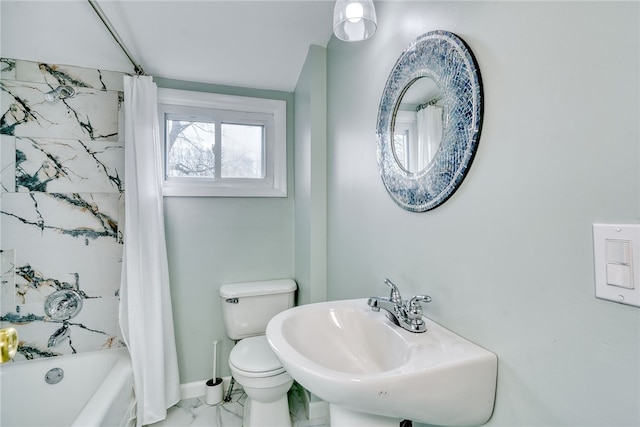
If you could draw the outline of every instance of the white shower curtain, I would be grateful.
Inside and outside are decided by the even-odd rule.
[[[418,140],[419,153],[418,156],[418,166],[417,170],[421,170],[429,165],[430,161],[434,158],[440,144],[442,138],[443,128],[443,108],[439,106],[430,105],[417,112]]]
[[[160,175],[161,165],[161,146],[159,138],[157,103],[157,87],[150,76],[124,76],[125,141],[125,201],[124,248],[120,295],[120,323],[123,335],[131,355],[137,404],[137,426],[150,424],[166,418],[167,409],[180,399],[180,386],[170,297]]]

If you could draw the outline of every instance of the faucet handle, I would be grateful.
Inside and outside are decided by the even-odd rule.
[[[390,287],[391,289],[389,299],[390,301],[398,304],[401,305],[403,301],[399,290],[396,285],[387,278],[385,278],[384,283]]]
[[[407,315],[410,320],[415,323],[416,321],[420,322],[422,318],[422,306],[420,302],[431,302],[431,297],[424,295],[416,295],[410,299],[407,305]]]
[[[410,305],[416,304],[421,301],[423,302],[427,302],[427,303],[431,302],[432,298],[430,296],[424,295],[417,295],[413,297],[412,297],[410,301]]]

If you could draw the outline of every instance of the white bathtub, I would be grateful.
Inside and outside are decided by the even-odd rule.
[[[0,365],[0,427],[44,426],[49,427],[75,426],[77,427],[118,426],[122,427],[135,425],[132,420],[135,410],[132,370],[127,348],[109,350],[48,358],[14,363],[10,362]],[[61,368],[64,372],[64,378],[57,384],[48,384],[44,377],[51,368]]]

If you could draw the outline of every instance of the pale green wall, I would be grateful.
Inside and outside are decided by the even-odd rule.
[[[164,206],[172,300],[181,384],[206,379],[212,377],[213,341],[219,339],[219,375],[230,375],[228,355],[234,345],[226,336],[222,321],[218,289],[221,284],[243,281],[294,277],[293,234],[293,149],[293,96],[289,93],[182,82],[158,78],[157,83],[161,87],[287,100],[288,192],[288,198],[258,198],[164,197]]]
[[[299,287],[298,304],[302,304],[326,300],[326,246],[327,242],[326,229],[326,178],[327,174],[326,159],[326,118],[327,114],[326,107],[326,48],[312,45],[309,50],[294,93],[295,129],[295,274]]]
[[[376,2],[379,29],[371,40],[351,45],[332,39],[327,49],[328,79],[328,299],[337,299],[387,294],[382,278],[393,278],[406,295],[429,293],[434,299],[425,311],[428,317],[498,354],[499,368],[496,407],[490,426],[640,426],[640,309],[595,299],[594,292],[591,226],[594,222],[640,222],[640,85],[639,2]],[[375,135],[377,108],[386,78],[402,50],[418,35],[439,28],[459,34],[476,54],[484,83],[485,113],[478,154],[460,190],[438,209],[417,215],[398,208],[387,194],[377,171]]]

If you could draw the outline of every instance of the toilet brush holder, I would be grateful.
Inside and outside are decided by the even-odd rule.
[[[216,378],[214,379],[210,379],[206,382],[205,399],[205,403],[209,405],[215,405],[221,403],[223,399],[223,378]]]

